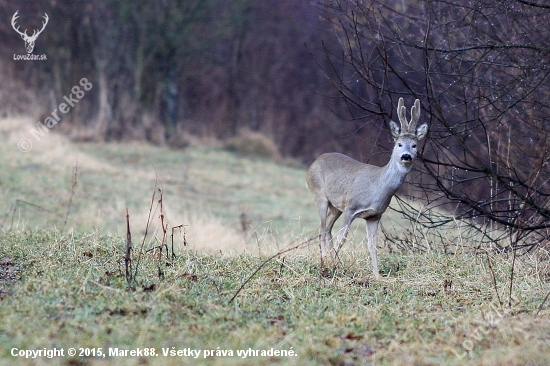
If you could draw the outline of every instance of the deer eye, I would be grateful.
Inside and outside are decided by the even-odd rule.
[[[418,145],[414,144],[413,143],[412,148],[416,148],[417,146]]]
[[[402,144],[400,143],[398,143],[398,147],[402,147]]]

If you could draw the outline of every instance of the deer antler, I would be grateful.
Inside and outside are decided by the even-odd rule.
[[[404,132],[408,130],[408,124],[409,126],[406,116],[406,109],[404,105],[404,101],[403,98],[399,98],[397,110],[398,114],[398,116],[401,126],[401,132]]]
[[[27,36],[26,31],[24,32],[19,31],[19,27],[18,25],[16,29],[16,20],[18,17],[18,11],[16,11],[12,18],[11,24],[13,29],[25,39],[26,38],[28,38],[28,34]]]
[[[414,133],[415,131],[416,125],[419,119],[420,115],[420,102],[417,98],[411,110],[411,120],[407,122],[406,111],[406,107],[404,106],[404,102],[403,98],[399,98],[397,110],[400,123],[401,123],[401,131],[404,132]]]
[[[45,18],[45,22],[42,22],[43,25],[41,30],[37,31],[38,30],[34,30],[33,35],[30,37],[29,38],[33,40],[37,40],[36,39],[41,32],[43,31],[47,24],[49,19],[48,15],[45,12],[45,14],[43,17]]]
[[[26,28],[24,32],[19,31],[19,26],[16,27],[16,20],[19,16],[18,15],[18,11],[16,11],[12,18],[12,20],[11,24],[14,30],[23,37],[24,40],[27,41],[31,42],[36,40],[36,39],[41,33],[44,29],[48,23],[49,19],[48,15],[46,14],[42,17],[46,20],[45,21],[41,23],[43,24],[42,29],[38,30],[34,30],[32,36],[27,35],[26,31],[28,30]]]
[[[411,120],[409,124],[409,130],[414,133],[416,126],[420,116],[420,103],[419,99],[416,99],[414,104],[412,108],[411,109]]]

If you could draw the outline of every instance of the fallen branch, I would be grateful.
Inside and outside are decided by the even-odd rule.
[[[11,212],[12,216],[11,217],[10,231],[13,227],[15,214],[16,214],[18,208],[23,204],[30,206],[39,210],[55,216],[62,219],[65,219],[65,216],[56,212],[49,210],[38,205],[30,202],[19,199],[16,199],[14,203],[10,209],[4,217],[4,219],[1,226],[3,228]]]
[[[550,295],[550,291],[549,291],[544,299],[540,305],[535,316],[536,317],[538,317],[539,314],[542,309],[543,306],[547,300]]]
[[[314,236],[305,241],[301,243],[286,249],[282,250],[268,258],[247,278],[233,296],[228,303],[231,304],[238,295],[244,288],[248,283],[266,264],[275,258],[283,254],[299,248],[305,245],[309,245],[313,240],[317,239],[317,236]]]

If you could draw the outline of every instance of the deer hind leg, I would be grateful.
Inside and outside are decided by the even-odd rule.
[[[334,252],[334,243],[332,235],[332,229],[335,223],[340,216],[341,216],[342,212],[337,209],[329,202],[328,207],[328,213],[326,223],[326,234],[327,232],[326,238],[328,245],[328,249],[331,254],[331,257]]]
[[[319,244],[321,252],[321,260],[323,265],[323,263],[327,253],[327,225],[326,227],[327,219],[328,207],[329,203],[327,198],[321,197],[315,197],[315,203],[317,207],[320,219],[319,238]]]
[[[352,212],[346,211],[344,214],[340,230],[339,231],[337,237],[337,244],[336,249],[334,253],[334,255],[336,258],[340,250],[344,244],[346,240],[347,235],[349,231],[350,226],[355,217]]]
[[[366,226],[368,247],[371,257],[373,269],[373,273],[376,279],[379,279],[379,273],[377,255],[377,247],[378,233],[377,235],[378,230],[379,220],[366,220]]]

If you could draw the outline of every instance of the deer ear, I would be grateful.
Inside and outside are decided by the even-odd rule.
[[[389,122],[390,130],[391,134],[395,141],[399,136],[401,131],[399,125],[393,121],[391,121]]]
[[[416,129],[416,136],[418,140],[422,140],[426,135],[428,131],[428,125],[425,123],[421,125]]]

